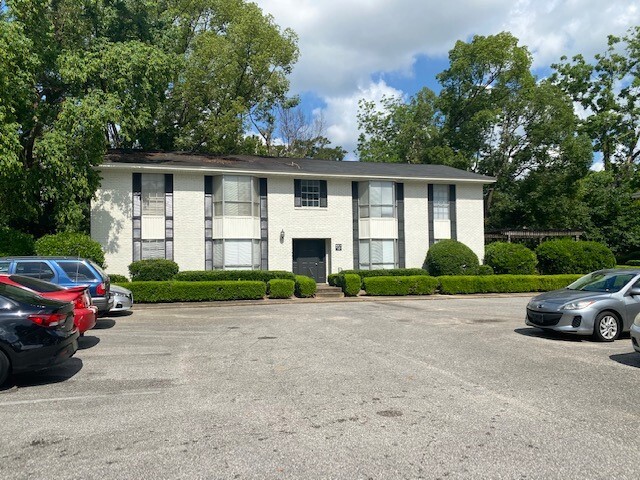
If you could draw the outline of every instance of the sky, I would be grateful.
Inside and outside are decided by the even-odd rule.
[[[588,60],[606,48],[608,34],[623,35],[631,27],[640,24],[640,4],[633,0],[451,0],[447,1],[437,0],[254,0],[280,27],[293,29],[299,37],[300,58],[291,76],[291,94],[300,95],[302,109],[309,114],[322,114],[326,128],[326,136],[336,145],[340,145],[348,151],[347,159],[354,160],[358,134],[357,119],[359,99],[376,100],[392,95],[407,98],[425,86],[438,91],[435,75],[448,67],[447,55],[457,40],[469,41],[475,35],[489,35],[508,30],[528,47],[533,56],[534,73],[541,77],[548,74],[550,65],[558,61],[563,54],[569,57],[581,52]]]

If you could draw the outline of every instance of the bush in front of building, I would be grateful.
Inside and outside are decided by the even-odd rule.
[[[364,287],[367,295],[378,296],[418,295],[431,295],[435,293],[438,287],[439,283],[438,279],[427,275],[422,275],[418,276],[407,276],[369,277],[363,279]]]
[[[128,267],[132,282],[143,281],[167,281],[172,280],[179,270],[177,263],[173,261],[164,259],[146,259],[132,262]]]
[[[316,294],[317,285],[314,279],[306,276],[300,275],[295,275],[295,296],[301,298],[307,298],[312,297]]]
[[[342,277],[338,286],[342,287],[343,293],[347,296],[356,296],[359,294],[362,287],[362,278],[358,275],[354,273],[343,273]]]
[[[476,274],[479,266],[479,260],[475,253],[466,245],[458,241],[450,239],[446,239],[438,242],[429,248],[425,262],[426,269],[431,276],[454,275],[471,275]]]
[[[561,239],[544,242],[536,248],[536,253],[538,260],[538,270],[543,274],[551,275],[556,274],[587,273],[595,270],[614,267],[616,263],[615,257],[609,248],[604,245],[597,242],[587,241],[575,241],[568,239]]]
[[[284,299],[292,297],[294,295],[295,287],[295,281],[287,279],[270,279],[267,284],[267,293],[269,298],[276,299]]]
[[[536,273],[536,266],[538,261],[535,253],[524,245],[504,242],[495,242],[486,246],[485,251],[485,264],[491,266],[496,274],[504,274],[531,275]]]
[[[266,283],[259,281],[233,281],[199,282],[157,281],[135,281],[127,284],[126,288],[132,291],[136,303],[161,303],[242,300],[250,300],[263,299],[266,294]]]
[[[63,256],[83,258],[92,260],[101,267],[105,267],[105,260],[104,253],[100,244],[87,235],[81,233],[69,232],[63,232],[56,234],[43,236],[35,242],[35,254],[41,256]]]
[[[118,274],[108,274],[111,283],[115,283],[119,284],[123,283],[127,283],[130,281],[129,280],[126,276]]]
[[[329,274],[327,277],[327,283],[331,286],[341,287],[342,286],[340,282],[342,281],[342,271],[341,273],[333,274]]]
[[[5,256],[26,256],[33,255],[35,252],[34,238],[30,235],[7,227],[0,227],[0,257]]]
[[[626,265],[631,266],[640,266],[640,260],[628,260],[626,263]]]
[[[414,276],[427,275],[428,273],[427,271],[421,268],[400,268],[396,269],[385,269],[363,270],[345,270],[340,273],[343,274],[355,274],[359,275],[363,279],[368,277],[383,276]]]
[[[177,273],[173,279],[177,281],[235,281],[239,280],[254,281],[260,281],[267,282],[273,279],[286,279],[295,281],[295,276],[292,272],[274,270],[270,271],[256,270],[209,270],[205,271],[185,271]]]
[[[572,274],[567,275],[503,275],[481,276],[444,276],[438,277],[440,294],[465,294],[488,293],[520,293],[549,291],[563,288],[578,279],[580,275]]]
[[[495,273],[493,268],[489,265],[479,265],[476,270],[475,274],[478,275],[494,275]]]

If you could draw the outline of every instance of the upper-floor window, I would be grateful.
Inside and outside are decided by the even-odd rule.
[[[141,175],[142,216],[165,216],[165,174],[148,174],[146,173]]]
[[[450,220],[450,208],[449,185],[433,184],[433,210],[434,220]]]
[[[391,218],[395,217],[395,190],[394,182],[376,181],[361,182],[359,186],[359,214],[360,218]]]
[[[327,183],[325,180],[297,179],[294,182],[294,188],[295,200],[294,205],[297,207],[327,207]]]
[[[226,175],[214,177],[213,188],[214,210],[214,216],[259,216],[259,192],[258,179],[248,176]]]

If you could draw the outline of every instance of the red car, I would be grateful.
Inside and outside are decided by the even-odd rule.
[[[97,307],[91,305],[91,299],[88,287],[82,286],[65,288],[45,281],[25,276],[0,274],[0,283],[8,284],[29,290],[43,297],[68,302],[73,303],[74,307],[74,323],[78,329],[81,335],[88,330],[94,327],[96,323],[97,311]]]

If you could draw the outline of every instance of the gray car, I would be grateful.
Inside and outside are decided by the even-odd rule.
[[[131,310],[133,306],[133,296],[131,291],[127,289],[117,285],[111,285],[111,293],[113,300],[113,306],[109,312],[122,312]]]
[[[527,306],[526,324],[539,328],[582,335],[592,335],[599,341],[613,341],[623,332],[629,331],[634,321],[640,314],[640,269],[612,269],[597,271],[584,276],[564,289],[544,293],[533,298]]]

